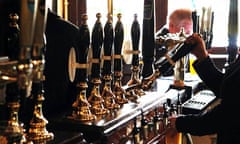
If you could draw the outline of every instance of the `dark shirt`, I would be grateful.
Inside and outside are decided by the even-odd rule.
[[[217,144],[235,144],[240,143],[239,135],[240,125],[240,120],[239,116],[237,116],[239,112],[238,107],[239,101],[237,100],[239,95],[240,75],[240,62],[239,57],[235,63],[231,65],[225,73],[223,73],[217,69],[212,60],[208,56],[208,58],[200,62],[196,61],[194,64],[194,67],[200,77],[205,83],[215,94],[221,101],[221,103],[209,111],[199,114],[192,115],[188,115],[177,118],[176,123],[177,130],[181,132],[189,133],[193,135],[199,135],[197,136],[212,134],[217,134]]]

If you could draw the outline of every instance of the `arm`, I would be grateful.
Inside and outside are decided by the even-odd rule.
[[[223,76],[224,74],[216,68],[213,61],[212,60],[208,55],[206,58],[201,60],[202,61],[196,60],[193,64],[193,66],[196,71],[198,75],[201,79],[207,86],[208,88],[214,92],[217,97],[219,97],[220,87],[222,83]]]
[[[180,132],[184,132],[189,133],[193,135],[202,135],[215,133],[219,126],[220,121],[216,121],[216,119],[221,119],[223,115],[222,105],[217,106],[211,110],[204,113],[198,114],[192,114],[183,116],[173,117],[170,118],[171,127],[175,128]],[[204,41],[202,39],[198,34],[194,34],[190,37],[192,37],[196,43],[191,53],[193,53],[197,58],[193,65],[199,76],[213,92],[217,95],[219,95],[220,86],[222,82],[223,76],[223,75],[215,66],[212,60],[211,60],[205,47]]]
[[[216,133],[218,128],[222,125],[220,121],[221,121],[222,118],[221,105],[219,105],[217,106],[211,110],[204,113],[198,114],[192,114],[181,116],[172,119],[175,119],[174,122],[171,120],[172,126],[177,129],[178,132],[189,133],[192,135],[196,135],[200,136],[205,135]],[[216,121],[216,119],[219,119],[219,121]]]
[[[210,58],[207,50],[205,46],[205,42],[204,41],[199,34],[195,33],[190,36],[193,38],[196,43],[195,46],[191,52],[192,54],[196,56],[197,60],[193,63],[194,68],[198,74],[199,76],[208,87],[214,92],[216,96],[219,96],[219,89],[221,85],[223,77],[223,73],[217,69],[213,62]]]

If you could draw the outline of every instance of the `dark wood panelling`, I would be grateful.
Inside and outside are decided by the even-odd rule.
[[[70,21],[75,24],[78,25],[80,25],[81,17],[82,14],[86,13],[86,6],[87,8],[86,0],[69,0],[69,5],[68,9],[69,15],[69,21]]]
[[[156,13],[155,11],[156,19],[156,31],[157,31],[161,28],[166,24],[168,9],[168,0],[155,0],[155,7]]]

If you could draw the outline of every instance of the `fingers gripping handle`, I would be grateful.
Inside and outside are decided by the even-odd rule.
[[[195,37],[199,37],[201,36],[197,34],[193,34],[193,35],[187,38],[181,46],[180,44],[180,46],[174,55],[170,58],[171,57],[166,58],[166,60],[160,65],[159,66],[157,69],[158,69],[160,73],[164,73],[164,72],[168,71],[168,69],[172,67],[172,65],[173,67],[176,61],[177,61],[191,52],[197,43],[197,38]]]
[[[162,61],[160,65],[156,65],[155,68],[155,73],[149,77],[143,79],[141,85],[141,87],[145,90],[150,89],[155,80],[164,73],[168,71],[171,67],[174,67],[176,61],[178,61],[178,60],[186,55],[191,52],[198,43],[200,41],[201,37],[199,34],[195,33],[194,34],[188,37],[184,42],[184,43],[179,46],[176,52],[177,53],[174,53],[172,57],[169,57]]]

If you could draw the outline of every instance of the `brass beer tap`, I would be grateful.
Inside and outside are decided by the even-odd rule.
[[[112,21],[112,15],[110,12],[107,16],[107,21],[104,27],[104,36],[105,34],[104,41],[104,45],[103,50],[104,54],[103,59],[103,67],[102,76],[103,82],[102,97],[103,97],[105,102],[105,106],[110,110],[116,109],[120,108],[120,106],[117,102],[115,93],[113,93],[112,88],[112,57],[113,45],[114,35]]]
[[[86,22],[88,18],[86,14],[82,15],[82,23],[79,28],[79,33],[77,39],[77,46],[75,49],[74,47],[70,49],[69,56],[69,75],[71,80],[74,81],[74,79],[77,83],[76,88],[77,86],[77,94],[76,99],[72,105],[73,109],[72,115],[67,118],[78,121],[90,121],[96,119],[96,115],[92,114],[91,108],[91,104],[87,101],[86,91],[88,87],[87,81],[87,66],[88,68],[87,61],[87,56],[89,48],[90,38],[89,30],[88,27],[87,22]],[[75,75],[76,72],[76,77]]]
[[[44,116],[42,110],[42,104],[45,99],[44,96],[44,91],[43,82],[45,79],[44,72],[45,61],[44,57],[45,41],[45,34],[44,36],[47,17],[47,8],[46,1],[44,0],[39,0],[37,4],[37,14],[35,30],[33,42],[32,59],[33,66],[32,77],[32,89],[31,94],[33,98],[34,104],[33,116],[31,120],[30,119],[29,128],[27,134],[27,140],[36,143],[45,143],[50,140],[54,139],[54,134],[50,132],[47,131],[46,126],[48,122],[48,121]]]
[[[29,2],[25,0],[22,0],[20,4],[20,27],[19,36],[15,40],[19,41],[19,45],[16,42],[16,46],[19,47],[18,56],[10,56],[11,60],[17,60],[15,61],[6,62],[3,67],[6,67],[4,68],[3,72],[6,71],[6,75],[1,72],[1,80],[7,81],[7,88],[6,97],[8,105],[10,111],[10,115],[5,132],[9,136],[14,138],[16,136],[22,137],[21,138],[20,142],[27,142],[25,135],[24,123],[21,123],[18,118],[20,114],[19,113],[24,111],[24,106],[25,106],[23,102],[26,98],[30,96],[32,83],[32,71],[33,67],[31,59],[31,52],[33,40],[34,30],[36,18],[36,11],[37,5],[36,1]],[[14,21],[19,18],[15,15],[16,16],[10,17]],[[33,8],[30,11],[29,7]],[[17,47],[12,49],[18,49]],[[5,68],[10,68],[11,69],[5,69]],[[23,109],[20,111],[21,107]],[[15,33],[16,34],[19,32]]]
[[[93,85],[93,87],[90,93],[88,100],[92,105],[92,110],[94,114],[99,115],[103,115],[108,113],[109,112],[107,108],[106,107],[105,102],[106,102],[103,96],[101,96],[100,91],[100,86],[101,82],[100,75],[100,54],[103,42],[103,30],[102,25],[100,20],[101,16],[100,12],[96,14],[97,19],[93,28],[92,37],[92,57],[93,55],[91,62],[92,62],[91,73],[91,82]]]
[[[133,48],[132,53],[132,68],[131,66],[132,73],[131,78],[128,82],[127,84],[128,86],[139,85],[141,82],[140,77],[139,79],[140,73],[139,56],[140,52],[139,49],[140,31],[140,25],[137,19],[137,14],[134,15],[134,20],[131,27],[131,32],[132,48]],[[146,94],[145,93],[142,89],[138,87],[133,89],[134,93],[138,96],[142,96]],[[135,95],[133,95],[128,95],[128,97],[131,97]]]
[[[116,99],[117,103],[122,104],[127,103],[128,101],[125,96],[126,92],[125,91],[122,87],[122,82],[121,82],[123,74],[122,71],[122,56],[121,54],[122,50],[122,46],[124,38],[124,30],[123,25],[121,21],[122,14],[121,16],[120,12],[117,16],[118,19],[114,30],[115,34],[114,41],[114,53],[113,57],[114,61],[114,82],[113,91],[116,96]]]

